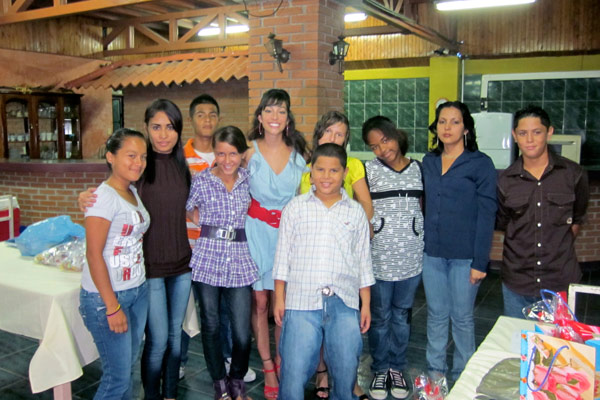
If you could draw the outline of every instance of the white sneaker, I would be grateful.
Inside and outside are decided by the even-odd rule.
[[[249,383],[255,381],[256,379],[256,373],[253,369],[249,367],[243,379],[244,383]],[[231,358],[229,357],[225,359],[225,363],[226,373],[229,374],[231,363]]]
[[[385,400],[388,395],[388,372],[375,373],[369,389],[369,393],[371,397],[376,400]]]

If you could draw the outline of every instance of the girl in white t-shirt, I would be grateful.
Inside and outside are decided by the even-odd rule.
[[[119,129],[113,133],[106,143],[106,158],[111,174],[96,191],[97,197],[94,207],[88,208],[85,214],[87,261],[82,273],[80,300],[80,312],[87,328],[93,336],[102,362],[103,374],[94,399],[131,399],[132,366],[138,357],[147,317],[148,301],[142,245],[142,237],[149,225],[150,219],[132,183],[138,180],[146,168],[146,140],[141,133],[127,129]]]

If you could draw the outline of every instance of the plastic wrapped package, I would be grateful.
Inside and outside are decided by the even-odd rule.
[[[86,261],[86,250],[85,239],[76,238],[75,240],[50,248],[35,256],[34,261],[46,265],[59,267],[61,270],[70,271],[75,271],[80,272],[83,268],[83,266]]]
[[[34,256],[46,250],[55,246],[72,240],[75,238],[85,238],[85,229],[81,225],[73,223],[69,215],[62,215],[37,222],[27,227],[15,241],[18,248],[23,256]]]

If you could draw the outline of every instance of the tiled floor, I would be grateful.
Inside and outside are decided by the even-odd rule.
[[[0,400],[29,399],[52,399],[52,391],[35,395],[31,394],[27,378],[29,362],[37,347],[37,341],[0,331]],[[498,272],[492,270],[481,286],[477,297],[475,313],[476,318],[475,325],[476,340],[478,345],[483,340],[502,311],[502,298],[500,280]],[[205,366],[200,339],[196,337],[190,342],[190,360],[186,368],[186,377],[180,381],[178,399],[212,400],[212,383]],[[409,346],[408,361],[410,366],[409,373],[413,375],[425,369],[426,319],[426,308],[424,290],[420,287],[415,300],[412,323],[413,328]],[[72,384],[73,397],[77,399],[91,399],[95,393],[101,373],[101,364],[97,361],[84,368],[84,375]],[[584,322],[600,326],[600,296],[582,295],[577,301],[576,315]],[[257,380],[248,385],[250,396],[255,399],[262,399],[263,377],[260,372],[261,364],[258,354],[254,348],[249,365],[257,371]],[[359,384],[366,389],[370,382],[371,377],[369,369],[370,359],[366,337],[359,373]],[[596,262],[595,265],[584,265],[584,284],[600,285],[600,266]],[[313,384],[307,390],[307,399],[311,396]],[[451,341],[448,348],[449,353],[454,349]],[[135,368],[138,373],[137,381],[139,382],[139,368]]]

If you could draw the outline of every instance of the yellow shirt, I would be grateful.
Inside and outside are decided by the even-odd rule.
[[[344,181],[344,188],[350,198],[353,198],[353,192],[352,185],[361,179],[365,178],[365,171],[363,163],[359,159],[352,157],[347,157],[347,163],[348,173]],[[306,171],[302,176],[300,188],[300,193],[302,194],[307,193],[310,189],[311,185],[310,180],[310,173]],[[306,167],[310,167],[309,163]]]

